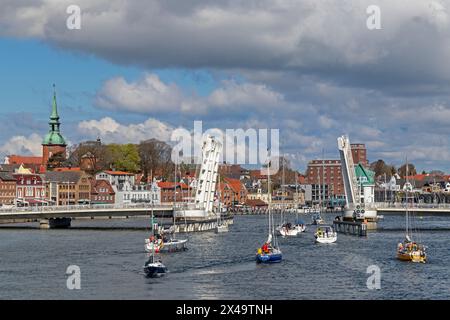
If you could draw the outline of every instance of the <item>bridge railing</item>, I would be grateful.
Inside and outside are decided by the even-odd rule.
[[[450,209],[450,203],[410,203],[407,208],[414,209]],[[406,205],[405,203],[388,203],[380,202],[382,203],[377,203],[375,204],[376,208],[383,209],[403,209],[407,206]]]
[[[0,213],[13,213],[42,212],[69,211],[98,210],[102,210],[129,209],[134,209],[145,208],[150,209],[152,208],[156,210],[159,209],[171,209],[174,207],[171,205],[160,204],[142,203],[137,204],[97,204],[77,205],[55,206],[40,206],[22,207],[4,208],[0,208]]]

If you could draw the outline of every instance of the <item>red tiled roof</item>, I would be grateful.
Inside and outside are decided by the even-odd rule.
[[[160,187],[162,189],[173,189],[174,187],[174,182],[158,182],[158,187]],[[189,188],[188,185],[187,185],[183,183],[177,183],[177,186],[181,186],[182,189],[187,189]]]
[[[423,180],[427,177],[431,175],[428,174],[417,174],[413,176],[410,176],[406,177],[410,180],[422,181]]]
[[[258,199],[246,199],[245,204],[252,207],[266,207],[269,205],[263,201],[264,200]]]
[[[44,158],[37,156],[25,156],[13,155],[9,155],[8,158],[9,164],[32,164],[39,165],[42,163],[42,159]]]
[[[74,167],[70,168],[68,167],[59,167],[61,168],[56,168],[52,171],[64,172],[71,171],[80,171],[82,170],[78,167]]]
[[[99,194],[99,193],[98,189],[103,186],[107,188],[110,195],[114,195],[115,194],[114,190],[108,180],[97,180],[93,178],[90,179],[91,189],[91,194]]]
[[[106,173],[112,175],[134,175],[133,173],[121,171],[116,171],[106,170],[108,171],[103,171]]]
[[[224,182],[230,186],[230,187],[235,193],[239,193],[243,187],[243,186],[240,180],[236,179],[228,178],[224,178]]]

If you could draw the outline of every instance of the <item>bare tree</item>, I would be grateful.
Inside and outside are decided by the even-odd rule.
[[[160,175],[165,178],[166,178],[173,174],[174,169],[174,165],[171,160],[171,156],[172,148],[167,143],[160,141],[156,139],[149,139],[151,140],[141,141],[138,147],[139,154],[141,161],[141,168],[143,175],[143,179],[145,182],[151,174],[156,175]]]

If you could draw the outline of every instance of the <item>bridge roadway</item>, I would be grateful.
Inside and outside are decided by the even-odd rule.
[[[4,209],[0,209],[0,223],[17,222],[17,220],[62,219],[63,218],[70,219],[84,217],[89,217],[93,218],[100,217],[119,217],[142,216],[151,216],[152,212],[152,204],[128,204],[118,205],[112,204],[110,205],[106,204],[104,205],[81,205],[59,206],[24,207],[19,207]],[[153,205],[153,213],[156,218],[173,218],[173,209],[172,205]]]
[[[444,216],[446,215],[450,215],[450,204],[448,203],[433,204],[425,203],[418,203],[412,204],[408,207],[409,212],[416,213],[422,215],[440,215]],[[404,215],[406,211],[405,204],[399,203],[378,203],[374,205],[377,209],[377,214],[382,215]]]

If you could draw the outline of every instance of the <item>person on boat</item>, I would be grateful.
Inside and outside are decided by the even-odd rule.
[[[262,249],[261,247],[263,253],[269,253],[269,251],[268,244],[266,243],[264,243],[262,247]]]
[[[318,228],[317,233],[318,237],[322,237],[322,232],[321,228]]]

